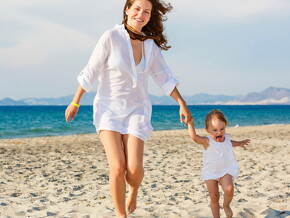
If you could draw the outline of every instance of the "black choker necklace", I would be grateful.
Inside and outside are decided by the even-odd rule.
[[[134,33],[139,35],[143,35],[142,32],[139,32],[137,31],[132,27],[127,24],[125,24],[126,28],[130,31]]]

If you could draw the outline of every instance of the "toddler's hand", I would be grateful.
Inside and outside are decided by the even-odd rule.
[[[193,117],[189,117],[188,122],[188,124],[193,124],[194,122],[194,118]]]
[[[247,148],[245,146],[249,145],[251,141],[249,140],[251,139],[247,139],[242,141],[241,142],[240,146],[244,148],[245,149]]]

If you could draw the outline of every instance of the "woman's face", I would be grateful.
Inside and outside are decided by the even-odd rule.
[[[127,24],[135,29],[136,31],[141,32],[142,28],[149,22],[151,16],[152,6],[151,2],[148,0],[136,0],[131,7],[126,9],[126,15],[128,16],[127,20]]]

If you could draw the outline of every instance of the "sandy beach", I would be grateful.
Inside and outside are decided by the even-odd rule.
[[[114,217],[114,211],[110,196],[108,181],[108,165],[103,148],[96,133],[88,135],[82,135],[0,140],[0,217],[68,217],[73,218]],[[139,192],[138,203],[138,208],[131,217],[211,217],[208,194],[204,182],[201,178],[202,156],[202,147],[191,141],[186,130],[176,130],[172,131],[155,131],[151,139],[146,143],[144,156],[145,176]],[[239,178],[235,182],[235,193],[232,205],[234,216],[239,218],[262,217],[290,217],[290,125],[271,125],[267,126],[239,127],[228,127],[227,132],[233,140],[251,139],[251,144],[247,149],[239,148],[234,149],[240,168]],[[206,135],[205,130],[196,130],[201,135]],[[221,216],[225,217],[222,209]]]

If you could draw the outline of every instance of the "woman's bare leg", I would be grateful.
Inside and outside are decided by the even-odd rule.
[[[132,135],[123,135],[123,140],[125,149],[126,157],[127,171],[126,176],[126,180],[129,185],[129,193],[128,198],[126,202],[126,206],[129,214],[133,213],[136,210],[137,206],[137,199],[138,189],[143,179],[144,174],[143,165],[144,141]]]
[[[210,205],[212,213],[214,218],[220,218],[220,213],[219,196],[220,198],[219,191],[218,182],[215,180],[205,180],[206,183],[210,198]]]
[[[230,207],[230,204],[233,198],[234,192],[234,188],[232,176],[228,174],[227,174],[220,179],[220,183],[223,189],[224,193],[224,201],[223,205],[225,213],[227,218],[231,218],[233,217],[233,213]]]
[[[117,216],[120,217],[126,217],[126,208],[125,204],[126,192],[126,185],[125,180],[126,164],[125,153],[123,145],[122,136],[120,133],[112,131],[107,131],[103,130],[105,131],[100,131],[100,139],[105,149],[110,169],[110,189]]]

